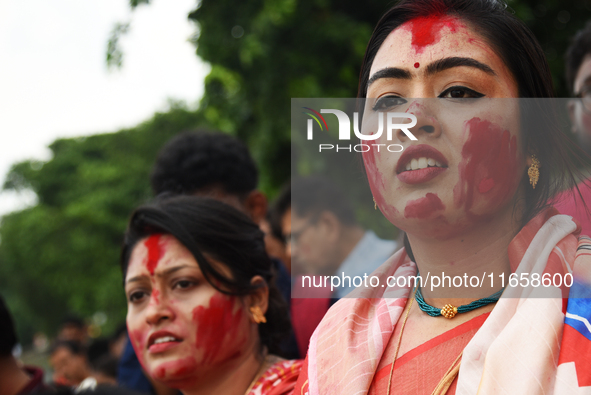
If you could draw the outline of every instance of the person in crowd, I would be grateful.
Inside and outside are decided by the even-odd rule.
[[[274,221],[280,229],[282,237],[286,246],[286,254],[291,258],[291,180],[282,187],[282,188],[273,203],[271,210]]]
[[[264,194],[257,189],[258,181],[258,169],[246,145],[235,137],[222,133],[200,131],[181,133],[169,141],[159,153],[151,174],[151,184],[154,195],[167,194],[180,194],[210,197],[230,205],[248,215],[259,227],[267,215],[268,202]],[[291,294],[291,280],[285,264],[274,258],[272,263],[277,273],[276,280],[278,288],[289,305]],[[289,358],[295,358],[299,356],[293,340],[288,340],[284,346],[283,355]],[[272,245],[265,245],[268,255],[273,256]]]
[[[106,338],[97,338],[99,339],[94,339],[88,348],[87,355],[90,368],[90,373],[92,378],[91,385],[93,386],[105,384],[108,385],[117,385],[117,364],[118,360],[115,356],[111,354],[110,347],[110,339]]]
[[[118,327],[109,340],[108,349],[109,347],[109,352],[116,360],[120,359],[124,351],[128,338],[127,333],[127,329],[125,324],[123,324]]]
[[[265,244],[267,252],[270,257],[283,263],[288,273],[291,273],[291,258],[288,252],[286,242],[282,232],[280,220],[275,214],[274,207],[272,203],[266,217],[266,218],[261,221],[260,226],[261,229],[265,235]]]
[[[21,366],[12,353],[18,342],[18,341],[12,317],[1,295],[0,297],[0,394],[5,395],[23,395],[28,393],[45,391],[49,389],[44,383],[43,378],[43,372],[40,368],[29,366]]]
[[[291,199],[290,210],[284,212],[285,233],[290,249],[293,264],[301,274],[347,276],[351,277],[369,275],[395,252],[396,242],[378,238],[373,231],[364,229],[356,220],[354,211],[344,193],[328,179],[321,177],[307,177],[291,180]],[[337,287],[332,296],[337,299],[344,297],[355,288],[350,282]]]
[[[579,145],[583,149],[587,156],[591,155],[591,21],[585,27],[574,36],[573,40],[566,53],[566,77],[567,85],[571,94],[578,99],[569,101],[568,108],[573,132]],[[560,195],[556,200],[555,206],[560,212],[571,216],[580,222],[583,234],[591,235],[591,216],[584,202],[591,202],[591,179],[587,179],[579,183],[577,187]],[[588,178],[591,174],[586,174]]]
[[[152,189],[155,195],[166,194],[180,194],[210,197],[230,205],[246,214],[259,226],[267,214],[267,200],[264,194],[257,189],[258,179],[258,169],[245,144],[234,137],[223,133],[205,132],[188,132],[179,134],[169,141],[160,152],[153,168],[151,178]],[[290,277],[284,264],[276,259],[272,262],[278,274],[277,284],[282,294],[289,304],[291,285]],[[286,345],[287,357],[297,357],[293,346]]]
[[[267,211],[267,200],[264,194],[257,189],[258,179],[258,170],[245,144],[231,135],[220,133],[200,131],[201,132],[187,132],[177,135],[166,144],[159,153],[153,168],[151,176],[151,183],[153,192],[156,196],[163,193],[204,196],[214,198],[232,206],[248,215],[257,225],[265,218]]]
[[[284,360],[277,356],[282,339],[288,335],[290,326],[285,302],[273,282],[274,271],[264,245],[263,232],[245,214],[228,205],[213,199],[193,196],[178,196],[158,200],[152,204],[138,208],[131,217],[121,253],[121,265],[125,280],[125,291],[128,301],[127,325],[136,354],[148,375],[172,388],[177,388],[185,394],[291,394],[302,361]]]
[[[87,327],[83,320],[79,317],[75,315],[67,315],[62,321],[61,326],[58,332],[57,339],[61,340],[77,342],[83,345],[87,345],[88,341],[88,334]]]
[[[497,0],[401,0],[381,18],[371,36],[360,72],[359,98],[365,99],[361,134],[375,133],[379,119],[389,112],[414,114],[418,123],[409,129],[415,141],[403,129],[379,136],[375,144],[399,143],[404,151],[395,154],[373,147],[362,155],[368,180],[378,208],[392,224],[406,232],[405,248],[398,251],[374,273],[382,285],[354,290],[358,298],[343,298],[331,307],[311,338],[307,358],[295,389],[295,394],[483,394],[584,393],[591,388],[591,334],[584,322],[590,322],[591,239],[579,236],[578,225],[568,216],[562,215],[547,203],[575,173],[554,118],[550,100],[517,100],[517,98],[548,98],[553,96],[552,80],[543,50],[527,27],[507,10],[506,4]],[[506,281],[511,275],[531,279],[516,286]],[[470,278],[470,284],[452,286],[451,278]],[[485,275],[492,279],[475,288],[473,280]],[[434,277],[444,281],[444,274],[449,278],[443,287],[432,287]],[[544,286],[534,280],[553,277],[558,280]]]
[[[276,209],[281,219],[282,229],[294,266],[294,271],[300,275],[315,276],[334,275],[341,278],[369,275],[396,251],[396,242],[379,239],[372,230],[365,230],[357,223],[353,209],[338,187],[329,180],[321,177],[296,178],[282,190],[276,201]],[[300,276],[297,284],[302,288],[296,289],[297,299],[292,300],[292,313],[294,321],[299,323],[294,328],[300,352],[304,353],[307,349],[311,335],[331,304],[345,296],[355,288],[353,283],[340,284],[333,292],[327,287],[322,295],[318,289],[303,288]],[[314,291],[315,297],[305,298]]]
[[[257,189],[258,179],[258,169],[247,148],[241,141],[227,134],[201,131],[181,133],[169,141],[159,153],[151,173],[151,184],[154,195],[169,194],[207,196],[224,202],[243,212],[264,229],[263,221],[267,212],[267,200],[264,194]],[[161,386],[157,391],[159,395],[173,394],[159,383],[155,382],[150,383],[141,371],[132,347],[129,341],[120,362],[118,381],[121,385],[143,392],[151,392],[155,386]],[[289,305],[291,293],[291,279],[285,265],[277,259],[273,259],[272,263],[278,274],[276,280],[281,293]],[[293,334],[284,344],[282,355],[291,359],[298,358],[300,354]],[[273,244],[266,245],[268,253],[273,256]]]
[[[81,384],[87,378],[91,377],[91,370],[88,359],[86,348],[81,344],[75,341],[69,340],[57,340],[52,346],[50,352],[50,363],[53,370],[53,381],[58,385],[71,386],[75,387]]]

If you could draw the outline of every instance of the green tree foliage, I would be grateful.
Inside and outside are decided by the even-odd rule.
[[[122,279],[118,265],[119,251],[128,217],[134,208],[150,199],[149,173],[158,151],[165,142],[178,132],[198,128],[204,124],[203,118],[199,113],[181,108],[175,108],[166,113],[157,114],[150,120],[134,128],[110,134],[103,134],[82,138],[56,140],[50,147],[53,157],[46,163],[27,161],[13,165],[4,185],[5,190],[30,189],[38,195],[38,202],[36,206],[4,216],[0,229],[0,285],[18,319],[20,332],[28,339],[34,330],[54,331],[65,314],[73,311],[87,318],[98,311],[103,311],[110,317],[107,330],[124,321],[125,299],[122,288]]]
[[[205,115],[214,125],[218,119],[224,122],[220,127],[247,141],[254,155],[264,170],[262,175],[263,189],[273,191],[290,176],[290,98],[295,97],[355,97],[361,60],[373,26],[388,4],[381,2],[362,2],[351,0],[330,1],[324,0],[265,0],[238,2],[227,0],[204,0],[189,17],[198,24],[200,33],[196,41],[198,55],[213,66],[207,78],[202,106]]]

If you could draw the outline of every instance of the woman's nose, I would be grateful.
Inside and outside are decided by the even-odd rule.
[[[415,115],[417,121],[416,125],[410,128],[410,132],[420,141],[421,139],[430,138],[430,139],[439,137],[442,133],[442,129],[440,124],[435,116],[434,106],[437,106],[437,99],[416,99],[411,103],[406,112]],[[405,141],[410,138],[401,130],[397,130],[397,136],[400,141]]]
[[[150,324],[155,325],[164,320],[171,320],[175,318],[174,313],[170,306],[169,301],[165,294],[163,297],[158,289],[153,289],[150,298],[148,305],[146,309],[146,321]]]

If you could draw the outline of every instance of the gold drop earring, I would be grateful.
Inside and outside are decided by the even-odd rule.
[[[528,169],[528,174],[530,182],[531,186],[532,184],[533,189],[535,189],[537,182],[538,184],[539,176],[539,169],[540,163],[536,156],[532,154],[531,158],[532,162],[529,168]]]

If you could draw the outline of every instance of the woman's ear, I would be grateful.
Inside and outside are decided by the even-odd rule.
[[[250,316],[251,321],[258,324],[266,322],[265,315],[268,309],[269,297],[269,288],[267,282],[259,275],[252,277],[251,284],[257,288],[253,292],[248,295],[246,301],[247,306]]]

